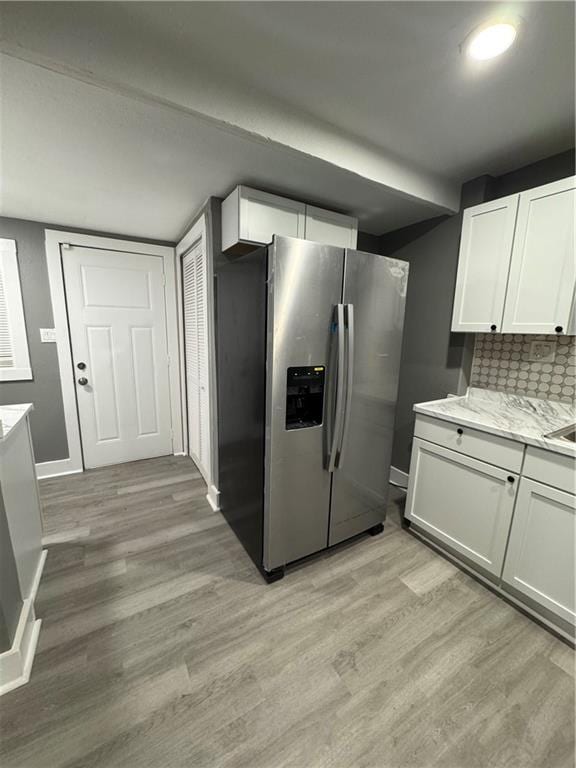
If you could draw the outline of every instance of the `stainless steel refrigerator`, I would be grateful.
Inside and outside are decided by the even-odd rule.
[[[397,259],[277,236],[270,245],[242,255],[218,257],[216,268],[216,327],[219,437],[218,442],[220,508],[243,545],[268,581],[283,576],[285,566],[366,531],[381,532],[386,508],[408,274],[408,264]]]

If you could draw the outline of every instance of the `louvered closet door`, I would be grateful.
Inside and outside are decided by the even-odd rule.
[[[207,298],[206,271],[205,259],[202,246],[198,245],[185,256],[182,263],[186,373],[189,453],[208,482],[210,475],[210,435],[208,367]]]

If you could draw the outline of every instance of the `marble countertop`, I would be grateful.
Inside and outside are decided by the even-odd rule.
[[[557,438],[544,438],[545,434],[576,423],[576,408],[573,404],[526,397],[478,388],[470,388],[465,396],[445,398],[415,405],[414,412],[453,422],[493,434],[517,440],[526,444],[544,448],[563,454],[576,457],[576,444]]]
[[[34,408],[31,402],[26,404],[21,404],[0,406],[0,443],[6,440],[14,430],[18,424],[23,422],[28,413]]]

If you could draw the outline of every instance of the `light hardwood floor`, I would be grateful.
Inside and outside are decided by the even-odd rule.
[[[398,525],[398,505],[392,501],[383,536],[366,537],[290,571],[285,580],[266,586],[220,515],[209,510],[204,484],[189,459],[166,457],[41,482],[49,555],[36,606],[44,622],[30,684],[1,698],[1,768],[113,767],[134,768],[429,768],[567,768],[574,764],[574,657],[571,649],[422,544]]]

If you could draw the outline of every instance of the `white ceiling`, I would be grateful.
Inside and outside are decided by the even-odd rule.
[[[484,173],[501,173],[574,144],[574,41],[575,5],[571,2],[488,3],[484,2],[403,2],[256,2],[177,4],[168,12],[157,3],[139,3],[137,14],[171,46],[185,46],[195,61],[223,73],[230,72],[258,91],[283,98],[299,110],[304,110],[423,168],[461,182]],[[501,59],[473,65],[460,54],[459,46],[475,27],[493,16],[496,10],[522,20],[519,42]]]
[[[375,222],[405,222],[424,219],[437,214],[437,210],[421,202],[405,200],[387,189],[314,158],[269,144],[263,144],[166,107],[124,98],[120,95],[5,56],[2,71],[2,195],[2,215],[151,238],[176,240],[196,209],[211,195],[225,196],[239,180],[298,198],[304,192],[309,202],[355,212],[368,227]]]
[[[210,195],[225,195],[237,182],[249,183],[359,215],[363,229],[378,233],[455,208],[460,182],[483,173],[500,174],[574,145],[574,5],[562,2],[494,3],[473,2],[203,3],[24,3],[2,3],[2,66],[1,211],[7,215],[162,239],[176,239],[193,212]],[[459,45],[474,27],[504,10],[523,19],[519,43],[500,59],[472,66],[459,52]]]

